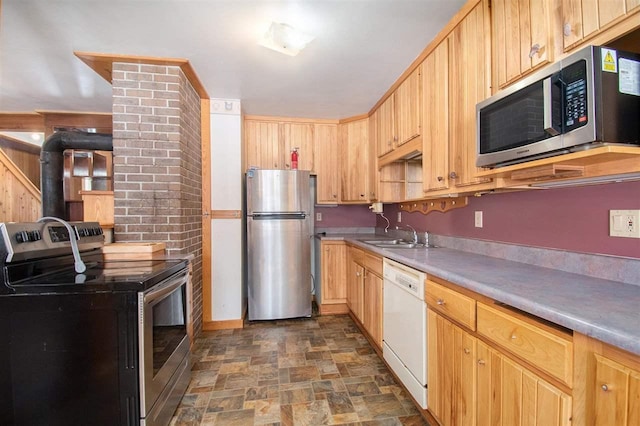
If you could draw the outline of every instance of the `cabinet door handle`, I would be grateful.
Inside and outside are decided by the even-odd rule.
[[[478,364],[484,366],[486,364],[485,360],[480,359],[479,361],[478,359]]]
[[[445,305],[445,303],[444,299],[438,299],[436,303],[441,306],[444,305]]]
[[[514,340],[518,337],[514,334],[512,334],[511,337],[512,340]]]
[[[464,353],[466,354],[470,354],[470,349],[466,348],[464,348]]]
[[[566,37],[570,36],[572,32],[572,28],[571,24],[567,22],[563,26],[563,33],[565,37]]]
[[[442,176],[438,176],[437,179],[440,183],[441,182],[444,180],[444,177]]]
[[[609,390],[608,386],[607,384],[603,384],[601,387],[601,388],[604,392],[608,392]]]
[[[451,171],[453,172],[450,172],[449,177],[452,179],[456,179],[458,176],[456,172],[455,171]]]
[[[359,277],[360,277],[361,273],[360,272],[356,272],[356,276]]]
[[[533,58],[540,50],[541,49],[540,45],[536,43],[531,48],[529,54],[529,58]]]

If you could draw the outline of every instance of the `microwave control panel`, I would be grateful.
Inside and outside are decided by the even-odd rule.
[[[586,61],[581,60],[562,70],[562,78],[564,85],[564,126],[565,132],[586,125],[588,121],[586,69]]]

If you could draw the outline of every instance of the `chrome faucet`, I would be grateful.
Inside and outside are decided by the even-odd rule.
[[[413,233],[413,239],[412,243],[417,244],[418,242],[418,236],[417,231],[410,225],[406,224],[402,224],[400,225],[396,225],[396,230],[399,230],[401,226],[402,227],[406,227],[410,229]]]

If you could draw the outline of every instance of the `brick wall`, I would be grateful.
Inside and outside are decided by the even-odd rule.
[[[193,255],[193,305],[194,330],[198,333],[202,327],[201,190],[201,131],[200,98],[179,67],[121,63],[113,63],[112,85],[113,95],[113,139],[114,173],[115,225],[115,241],[166,241],[168,252],[173,255]]]

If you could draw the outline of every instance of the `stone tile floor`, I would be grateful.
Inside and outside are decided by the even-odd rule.
[[[244,329],[203,332],[194,343],[192,380],[171,422],[172,426],[220,425],[227,426],[266,425],[355,425],[370,426],[427,425],[404,390],[395,382],[393,377],[348,315],[318,316],[308,319],[285,320],[262,322],[247,322]]]

